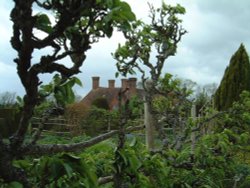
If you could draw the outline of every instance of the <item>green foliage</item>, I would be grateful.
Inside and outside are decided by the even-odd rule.
[[[187,101],[189,96],[190,97],[193,92],[193,88],[191,83],[189,86],[185,84],[185,80],[182,80],[168,73],[166,73],[163,77],[159,79],[158,86],[158,90],[163,94],[154,98],[153,102],[153,106],[155,111],[161,114],[165,112],[170,113],[177,107],[181,116],[189,116],[189,112],[191,107],[191,103]]]
[[[42,31],[46,33],[51,33],[53,29],[52,28],[51,23],[49,17],[45,14],[44,14],[39,13],[35,15],[36,20],[35,27],[37,29]]]
[[[15,161],[14,165],[18,168],[26,169],[32,180],[31,180],[36,187],[79,187],[91,188],[97,187],[97,179],[93,165],[90,169],[91,164],[87,161],[77,156],[70,154],[63,153],[52,157],[42,157],[38,159],[35,159],[30,162],[23,160]]]
[[[51,95],[52,94],[56,101],[57,105],[65,106],[66,105],[74,102],[75,98],[75,95],[73,91],[73,86],[76,85],[82,86],[82,84],[80,80],[78,78],[74,77],[69,78],[66,80],[62,78],[59,74],[55,74],[57,75],[54,75],[53,80],[52,82],[46,85],[42,85],[40,88],[39,92],[41,97],[43,98]]]
[[[231,113],[229,113],[224,116],[223,123],[223,128],[225,127],[233,130],[237,133],[243,133],[244,131],[248,131],[249,133],[250,127],[249,128],[250,120],[250,92],[246,91],[243,91],[238,102],[233,103],[233,105],[231,109],[230,108]]]
[[[137,179],[139,174],[139,169],[141,168],[142,164],[137,154],[136,150],[133,150],[132,147],[125,147],[123,148],[115,151],[116,155],[116,157],[114,163],[116,171],[116,173],[123,173],[123,177],[122,177],[127,186],[136,186],[141,185],[136,182],[136,181],[134,182],[133,183],[133,179]]]
[[[244,168],[245,170],[236,169],[239,165],[236,152],[238,148],[243,142],[239,139],[239,142],[232,144],[231,141],[232,140],[239,136],[228,130],[226,130],[220,133],[206,136],[200,140],[196,147],[194,155],[192,155],[189,145],[182,150],[178,151],[169,149],[158,154],[150,154],[145,150],[145,146],[138,142],[132,140],[130,145],[128,145],[119,152],[118,163],[120,165],[117,169],[123,170],[123,177],[128,187],[227,187],[232,185],[235,177],[241,173],[245,174],[239,184],[247,177],[248,173],[247,171],[248,167]]]
[[[193,92],[193,87],[190,83],[189,87],[185,82],[187,80],[182,80],[179,78],[175,77],[172,75],[168,73],[166,73],[163,77],[159,79],[159,87],[160,91],[167,93],[171,92],[176,93],[180,95],[181,94],[185,97],[186,97],[190,96]]]
[[[113,174],[114,170],[113,165],[114,155],[115,145],[114,140],[109,140],[98,144],[88,149],[80,155],[81,157],[90,161],[92,161],[95,166],[94,168],[96,169],[96,175],[99,177],[104,177]],[[100,152],[100,151],[104,151],[105,152]]]
[[[111,10],[104,19],[104,23],[106,23],[105,32],[105,34],[109,37],[111,37],[113,30],[112,25],[111,27],[112,22],[120,28],[121,30],[126,31],[130,29],[131,29],[130,23],[128,22],[134,21],[136,18],[135,14],[132,12],[130,7],[128,3],[121,1],[117,0],[113,0],[103,1],[103,0],[99,2],[101,2],[107,5],[107,7],[111,9]]]
[[[132,25],[132,30],[126,32],[126,38],[127,40],[124,45],[119,45],[116,51],[113,56],[117,61],[116,65],[118,70],[117,76],[120,74],[124,76],[128,74],[135,74],[136,69],[145,74],[143,66],[145,66],[152,70],[150,72],[153,81],[156,74],[159,78],[161,71],[162,67],[165,60],[170,56],[175,55],[177,48],[177,44],[180,40],[182,35],[185,34],[185,30],[180,27],[181,21],[178,16],[185,13],[185,9],[179,5],[175,6],[165,5],[167,4],[163,3],[161,8],[156,9],[150,5],[150,10],[151,24],[146,24],[139,20],[134,21]],[[151,63],[151,58],[154,54],[156,58],[156,63]],[[156,55],[151,52],[157,52]]]
[[[0,188],[23,188],[23,185],[20,183],[15,181],[8,183],[3,183],[0,178]]]
[[[119,156],[116,160],[117,168],[113,169],[114,160],[115,140],[110,140],[106,141],[87,149],[77,156],[66,154],[61,154],[51,157],[43,157],[39,159],[31,160],[23,160],[15,161],[15,166],[26,170],[30,179],[34,185],[39,186],[43,183],[48,187],[58,186],[69,187],[75,187],[79,186],[84,187],[112,187],[112,183],[105,186],[97,185],[97,177],[102,177],[109,176],[116,172],[115,170],[122,170],[125,184],[129,187],[144,187],[148,188],[161,187],[183,187],[187,188],[194,187],[208,187],[217,188],[231,187],[237,180],[237,187],[246,187],[249,185],[250,167],[250,162],[243,160],[242,155],[249,147],[250,136],[249,131],[249,126],[243,126],[238,132],[233,128],[238,126],[235,124],[229,128],[222,128],[213,133],[201,136],[197,140],[194,151],[191,152],[190,143],[186,143],[182,150],[167,149],[154,154],[150,153],[146,150],[145,145],[137,137],[135,133],[128,138],[128,141],[123,149],[119,150]],[[239,102],[234,104],[233,109],[242,110],[246,109],[245,114],[240,111],[237,115],[233,113],[228,113],[226,121],[230,120],[232,124],[238,122],[249,125],[248,118],[250,111],[249,106],[250,95],[248,92],[244,92]],[[82,138],[74,138],[80,141]]]
[[[96,99],[92,102],[92,106],[95,106],[97,108],[106,109],[104,110],[109,110],[110,109],[107,99],[103,97],[101,97]]]
[[[6,181],[15,180],[19,180],[26,184],[30,184],[25,179],[26,174],[23,169],[31,176],[28,177],[35,177],[32,181],[37,183],[33,187],[97,187],[97,179],[89,169],[83,160],[67,154],[63,154],[51,157],[42,157],[30,166],[18,166],[18,161],[15,166],[22,169],[17,173],[12,165],[14,159],[18,158],[25,157],[25,153],[18,149],[25,145],[24,141],[32,115],[36,106],[43,102],[46,97],[52,94],[55,99],[57,106],[64,107],[68,104],[74,102],[74,94],[72,88],[75,84],[81,85],[80,81],[74,75],[80,72],[80,68],[86,58],[86,52],[90,49],[92,44],[98,42],[101,37],[111,37],[114,28],[124,32],[131,29],[130,22],[136,19],[128,3],[118,0],[90,0],[85,1],[79,0],[68,1],[58,0],[45,0],[43,1],[14,1],[14,5],[9,17],[13,23],[13,34],[11,38],[11,44],[13,48],[17,53],[17,57],[13,59],[17,66],[18,75],[26,93],[23,100],[18,100],[22,106],[22,116],[20,121],[14,125],[19,125],[19,129],[9,142],[0,141],[1,149],[0,165],[1,169],[7,164],[4,172],[0,172],[0,176]],[[51,74],[57,73],[49,84],[41,86],[42,81],[39,75],[48,73]],[[36,50],[43,50],[49,47],[48,53],[37,57],[38,61],[34,62],[32,58]],[[62,62],[66,58],[70,60],[69,64]],[[40,36],[40,32],[44,32],[46,36]],[[19,184],[14,182],[12,186],[19,186]],[[36,14],[35,7],[41,12]],[[40,109],[36,109],[38,114],[40,114]]]
[[[67,6],[69,12],[72,8],[73,12],[77,9],[73,6],[79,6],[77,7],[84,6],[79,13],[75,16],[80,16],[79,19],[74,26],[67,28],[65,34],[66,37],[71,40],[75,40],[78,35],[80,41],[84,37],[81,32],[81,28],[89,27],[88,30],[88,34],[93,36],[94,41],[98,41],[98,38],[106,36],[111,37],[113,33],[113,28],[116,27],[124,31],[130,29],[130,22],[136,19],[135,15],[132,11],[128,3],[118,0],[96,0],[95,3],[91,3],[87,2],[82,5],[73,2],[71,6],[69,2],[59,2],[55,3],[49,1],[46,3],[51,3],[51,8],[56,15],[56,21],[65,15],[61,12],[60,7]],[[35,24],[35,28],[49,34],[55,30],[52,26],[51,22],[48,16],[42,13],[39,13],[35,15],[36,20]],[[95,15],[97,17],[92,17]],[[91,22],[95,19],[93,23]],[[102,14],[98,13],[102,12]],[[98,17],[98,19],[95,18]]]
[[[22,108],[24,104],[23,98],[19,96],[16,97],[17,105],[19,108]]]
[[[205,84],[207,85],[199,86],[196,89],[196,90],[194,98],[194,102],[196,109],[196,115],[197,117],[201,115],[202,116],[204,116],[207,110],[208,112],[209,108],[213,108],[213,98],[215,93],[217,89],[217,88],[216,84]]]
[[[136,96],[132,96],[129,101],[128,108],[131,113],[129,119],[132,119],[133,120],[141,118],[141,117],[143,113],[143,103],[142,98],[141,100],[138,96],[134,95]]]
[[[110,111],[100,108],[93,107],[89,109],[85,117],[80,121],[80,125],[83,130],[84,133],[90,136],[92,136],[99,135],[101,133],[109,131],[107,130],[117,129],[117,128],[119,124],[119,115],[117,111]]]
[[[172,75],[168,73],[166,73],[163,78],[159,80],[159,83],[161,91],[169,91],[182,89],[180,88],[181,80],[177,78],[173,78],[173,75]]]
[[[179,151],[170,147],[157,152],[149,153],[142,142],[134,136],[122,149],[115,150],[115,140],[110,140],[94,146],[77,155],[63,153],[52,156],[42,156],[35,159],[27,157],[19,160],[11,161],[15,167],[25,171],[33,187],[80,187],[93,188],[98,187],[98,177],[110,176],[118,171],[123,173],[126,187],[146,187],[150,188],[159,187],[230,187],[236,183],[240,187],[248,187],[250,179],[249,161],[244,159],[246,153],[249,149],[250,136],[249,132],[250,116],[250,96],[249,92],[243,92],[241,97],[225,115],[219,125],[211,134],[197,135],[196,146],[192,149],[188,138]],[[161,18],[167,19],[160,23],[153,17],[151,26],[136,20],[131,26],[131,21],[134,21],[135,17],[127,3],[119,0],[105,0],[87,1],[77,1],[47,0],[43,5],[56,13],[56,22],[62,18],[69,16],[73,10],[81,10],[75,12],[76,18],[69,20],[72,24],[63,31],[57,34],[58,38],[48,44],[54,47],[61,43],[66,46],[69,42],[71,50],[76,50],[77,54],[70,54],[71,59],[75,61],[73,73],[78,72],[77,68],[81,63],[90,44],[96,42],[100,37],[112,35],[114,26],[123,31],[129,39],[124,46],[120,46],[114,56],[119,62],[117,66],[121,74],[134,73],[134,68],[139,68],[138,63],[142,62],[152,69],[156,77],[160,75],[162,67],[148,63],[153,46],[159,52],[156,57],[159,61],[155,64],[161,64],[167,57],[176,54],[177,44],[181,37],[176,35],[186,33],[178,27],[181,22],[177,15],[185,13],[185,9],[179,5],[174,7],[163,4],[161,10],[151,7],[152,17],[159,13]],[[42,56],[44,68],[39,71],[39,63],[34,68],[26,64],[22,67],[27,66],[28,78],[33,78],[31,74],[37,74],[63,69],[63,76],[55,75],[51,83],[41,86],[39,96],[35,96],[31,101],[40,97],[41,101],[49,95],[53,94],[58,105],[64,106],[74,101],[74,95],[72,88],[75,84],[82,85],[76,77],[67,77],[67,68],[53,62],[66,55],[55,52],[52,56]],[[90,130],[92,135],[96,134],[100,130],[107,130],[107,125],[118,125],[119,115],[116,111],[110,112],[103,109],[93,108],[89,112],[82,126],[90,126],[85,130]],[[181,93],[186,97],[190,95],[190,90],[181,86],[181,81],[168,74],[159,82],[158,89],[170,95],[169,89],[174,92],[172,96],[156,103],[156,108],[163,111],[167,108],[171,109],[176,102],[176,94]],[[33,19],[34,28],[44,32],[49,35],[59,29],[52,26],[49,17],[39,12]],[[67,140],[60,138],[53,138],[48,136],[42,143],[67,143],[78,142],[86,139],[86,137],[78,137]],[[140,110],[140,103],[132,100],[130,106],[132,113],[137,115]],[[24,187],[18,182],[6,183],[0,178],[1,187]],[[9,152],[7,156],[18,152],[9,145],[2,144],[4,150]],[[139,58],[139,62],[126,63],[125,60]],[[12,17],[18,20],[17,13],[13,11]],[[246,60],[247,55],[243,53],[242,60]],[[37,86],[39,82],[33,82],[29,80],[33,85]],[[10,156],[14,159],[23,155]],[[16,33],[19,40],[28,36],[21,37]],[[12,40],[13,46],[18,49],[17,45]],[[226,86],[221,86],[221,91],[225,90]],[[194,122],[189,122],[189,126],[193,126]],[[23,74],[23,82],[27,77]],[[66,6],[67,15],[63,10]],[[19,22],[21,28],[23,23]],[[54,61],[49,61],[50,57]],[[34,72],[29,72],[30,68]],[[114,163],[116,168],[112,168]]]
[[[229,65],[226,69],[222,80],[218,89],[215,94],[215,105],[218,110],[225,110],[232,106],[233,102],[238,101],[241,93],[244,90],[250,91],[250,66],[249,57],[243,44],[241,44],[239,48],[232,57]]]
[[[87,8],[87,4],[85,10],[81,12],[82,16],[75,26],[68,28],[65,33],[68,39],[73,40],[71,41],[84,39],[85,36],[81,34],[81,28],[87,27],[89,32],[92,36],[94,42],[98,41],[100,37],[105,37],[103,36],[111,37],[113,33],[113,29],[116,27],[123,31],[130,29],[130,22],[135,20],[135,15],[132,11],[128,3],[118,0],[96,0],[96,8]],[[98,19],[94,18],[95,22],[93,24],[89,25],[93,18],[89,18],[88,15],[97,15]],[[103,14],[99,14],[100,11]]]
[[[30,181],[34,187],[81,187],[92,188],[99,187],[98,184],[97,177],[101,177],[110,175],[113,172],[112,163],[114,147],[114,143],[110,141],[106,141],[88,149],[77,156],[75,155],[64,153],[53,156],[47,156],[39,158],[33,159],[20,160],[14,161],[14,166],[18,168],[22,168],[28,172],[28,176]],[[0,187],[7,188],[17,186],[23,187],[21,183],[16,182],[12,182],[8,184],[2,183],[0,178]]]
[[[34,116],[37,117],[41,117],[44,113],[45,111],[49,109],[54,107],[54,105],[55,105],[53,101],[46,100],[39,105],[35,107],[34,112]]]
[[[9,91],[1,93],[0,94],[0,108],[11,108],[16,106],[16,102],[15,98],[16,94],[15,93],[7,92]]]
[[[20,119],[20,113],[18,109],[16,108],[3,108],[1,109],[0,110],[0,128],[1,136],[5,138],[7,138],[11,136],[18,128],[19,123]]]

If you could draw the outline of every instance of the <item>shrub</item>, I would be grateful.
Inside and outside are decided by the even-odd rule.
[[[16,131],[18,127],[18,123],[20,118],[20,113],[17,108],[2,108],[4,109],[0,109],[0,129],[1,135],[5,138],[9,137],[10,136]]]

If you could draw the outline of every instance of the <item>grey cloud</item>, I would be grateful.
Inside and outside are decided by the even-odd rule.
[[[207,1],[199,0],[194,1],[185,2],[187,12],[183,19],[184,19],[184,25],[189,32],[186,36],[184,36],[181,44],[180,44],[178,53],[169,69],[177,73],[184,75],[188,72],[188,67],[192,67],[194,74],[200,75],[198,78],[194,75],[188,75],[196,80],[193,81],[204,82],[215,81],[218,83],[223,75],[225,67],[227,66],[231,57],[243,41],[247,49],[250,49],[250,42],[249,37],[250,25],[248,24],[250,20],[250,14],[249,10],[250,2],[246,0],[233,0],[231,1],[221,0],[216,1],[212,0]],[[176,61],[184,61],[186,64],[176,64]],[[188,49],[189,53],[187,51],[179,49]]]
[[[247,0],[229,0],[231,1],[225,0],[213,0],[207,1],[201,0],[197,0],[196,2],[198,6],[199,6],[201,10],[209,13],[213,12],[217,12],[221,14],[221,13],[226,15],[229,16],[238,15],[236,14],[240,12],[243,13],[243,14],[249,12],[250,4],[250,2]]]
[[[194,0],[190,1],[184,0],[172,0],[173,4],[179,3],[185,6],[187,13],[182,17],[184,21],[183,24],[189,33],[184,36],[178,48],[178,52],[175,57],[168,59],[163,72],[169,72],[183,78],[187,78],[199,83],[206,83],[219,82],[230,59],[239,46],[242,41],[245,45],[247,50],[250,52],[250,0]],[[113,78],[116,71],[115,62],[111,56],[110,53],[115,51],[119,42],[123,42],[122,36],[116,33],[112,39],[105,39],[94,45],[87,54],[87,58],[82,67],[82,73],[77,76],[83,81],[84,88],[76,88],[78,94],[83,95],[87,93],[91,87],[91,76],[100,76],[102,85],[107,86],[107,80]],[[1,66],[7,65],[11,67],[9,75],[0,73],[0,90],[7,90],[11,89],[9,82],[18,90],[22,91],[19,80],[16,75],[15,64],[11,62],[16,56],[15,51],[11,49],[9,42],[11,31],[11,23],[9,19],[9,12],[13,5],[4,1],[0,8],[0,28],[4,28],[3,32],[7,36],[2,39],[0,46],[1,54],[0,58]],[[131,4],[132,8],[136,13],[138,18],[145,18],[148,14],[148,8],[147,1],[142,1],[126,0]],[[160,5],[162,0],[149,0],[150,3]],[[42,78],[45,82],[50,81],[48,75],[42,75]],[[120,78],[116,82],[119,86]],[[38,57],[34,57],[35,62]],[[171,2],[166,0],[166,3]]]

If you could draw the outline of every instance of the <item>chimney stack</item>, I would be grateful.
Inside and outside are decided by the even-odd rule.
[[[112,89],[115,88],[115,80],[108,80],[108,84],[109,86],[108,87]]]
[[[127,88],[128,86],[128,80],[126,79],[121,79],[121,84],[122,86],[121,87],[123,90]]]
[[[137,78],[129,78],[128,82],[128,86],[131,93],[136,93],[136,88]]]
[[[92,77],[92,89],[96,89],[99,88],[99,83],[100,77]]]

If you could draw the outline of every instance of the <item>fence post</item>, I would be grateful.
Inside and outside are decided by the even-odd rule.
[[[193,132],[191,128],[191,155],[194,155],[195,146],[196,142],[196,135],[194,130]],[[197,117],[196,116],[196,106],[197,105],[193,104],[191,110],[191,116],[194,122],[194,119],[195,121]]]
[[[144,100],[144,120],[145,126],[146,140],[146,144],[147,148],[149,151],[153,151],[154,149],[154,123],[151,111],[150,110],[150,106],[149,102],[145,97]]]

